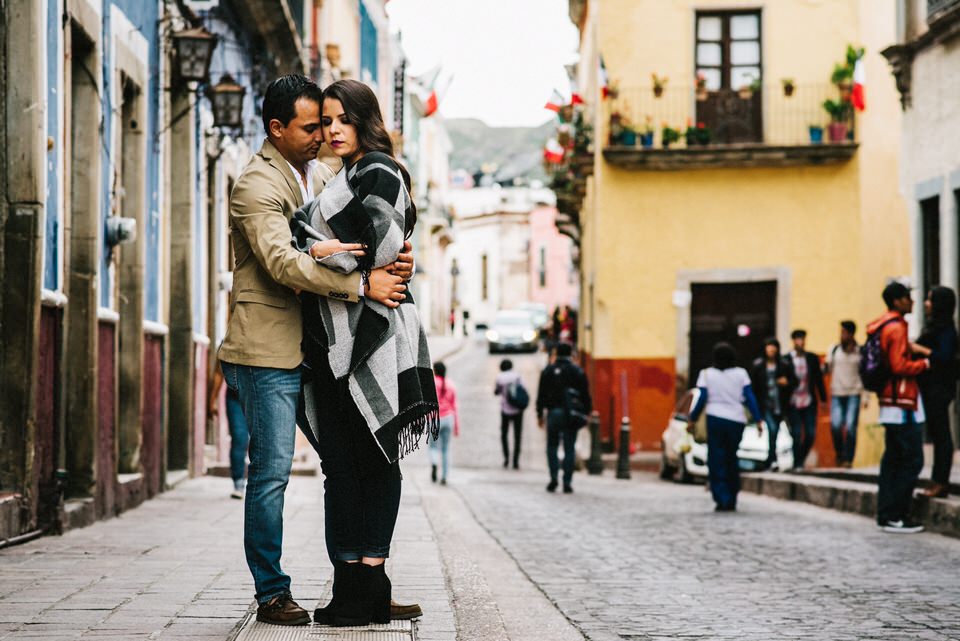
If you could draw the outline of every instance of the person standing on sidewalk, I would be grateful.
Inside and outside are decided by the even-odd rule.
[[[740,484],[739,460],[737,454],[746,423],[744,404],[749,410],[762,433],[764,420],[751,385],[750,377],[744,369],[736,366],[736,353],[730,344],[721,341],[714,346],[711,367],[703,369],[699,374],[696,386],[701,393],[690,415],[690,431],[705,409],[707,416],[707,459],[710,489],[718,512],[735,511]]]
[[[500,365],[500,371],[496,377],[494,395],[500,396],[501,414],[501,421],[500,428],[503,457],[503,467],[507,468],[510,462],[509,429],[512,423],[514,432],[513,468],[518,470],[522,433],[524,408],[515,407],[511,402],[511,398],[515,398],[517,386],[523,387],[522,380],[518,372],[513,369],[513,362],[509,359],[502,359]]]
[[[751,384],[764,419],[768,427],[768,457],[766,462],[767,468],[777,465],[777,450],[776,445],[780,424],[784,417],[797,382],[793,369],[781,356],[779,340],[774,337],[768,337],[764,343],[764,355],[754,361],[751,371]]]
[[[888,308],[887,313],[867,325],[868,341],[867,350],[872,340],[878,340],[883,359],[889,375],[878,395],[880,409],[879,418],[885,429],[885,448],[881,461],[878,483],[877,508],[877,523],[884,531],[898,533],[913,533],[922,531],[924,527],[911,519],[910,514],[914,489],[923,464],[923,428],[925,413],[917,378],[931,366],[926,358],[918,359],[908,338],[908,327],[904,316],[912,311],[913,303],[909,288],[898,282],[891,282],[883,291],[882,297]],[[869,352],[865,351],[865,365],[870,366]]]
[[[851,468],[856,449],[856,440],[863,387],[859,374],[860,356],[860,347],[855,340],[856,324],[851,320],[845,320],[840,323],[840,342],[832,347],[826,356],[825,373],[831,374],[831,429],[837,466]]]
[[[571,360],[572,344],[560,343],[556,349],[557,360],[545,368],[540,375],[536,405],[539,428],[547,428],[547,453],[550,481],[546,488],[548,492],[555,492],[558,486],[559,466],[558,449],[562,439],[564,452],[563,465],[563,493],[573,493],[572,482],[575,460],[575,447],[577,432],[586,422],[586,418],[592,410],[592,402],[586,376],[583,370]]]
[[[958,369],[957,355],[958,347],[958,337],[954,319],[956,296],[953,290],[947,287],[935,286],[929,292],[924,302],[926,323],[918,340],[918,351],[929,358],[932,368],[920,375],[919,382],[927,420],[927,429],[933,444],[934,453],[930,487],[923,492],[930,498],[946,498],[949,494],[950,475],[954,451],[950,427],[949,406],[955,400]]]
[[[249,430],[243,413],[243,409],[236,391],[227,386],[225,394],[226,415],[230,440],[229,456],[231,476],[234,488],[230,495],[233,499],[244,499],[247,480],[247,467],[246,462],[249,443]],[[213,373],[209,396],[208,409],[208,417],[212,419],[218,416],[220,391],[224,383],[223,375],[218,361]]]
[[[266,89],[262,107],[262,117],[267,139],[243,171],[230,195],[230,222],[235,261],[234,282],[230,297],[231,313],[225,337],[218,353],[227,386],[236,391],[250,430],[249,464],[244,517],[244,544],[247,562],[254,580],[258,621],[282,625],[307,625],[311,616],[292,599],[289,576],[281,570],[284,495],[292,465],[296,427],[296,411],[301,392],[302,332],[301,308],[295,289],[356,303],[362,294],[389,307],[397,307],[405,289],[404,278],[411,274],[412,256],[396,266],[403,270],[394,275],[385,269],[372,271],[365,285],[359,273],[339,274],[318,264],[314,258],[296,250],[291,244],[290,221],[295,210],[309,200],[334,173],[316,159],[322,140],[320,124],[320,90],[311,80],[297,74],[276,78]],[[362,247],[332,242],[324,246],[325,251],[358,251]]]
[[[456,391],[454,384],[446,378],[446,365],[439,361],[434,364],[434,379],[439,405],[440,426],[438,439],[430,441],[431,478],[432,482],[437,482],[438,457],[440,459],[441,467],[440,485],[446,485],[449,471],[449,449],[451,438],[459,436],[459,416]]]
[[[794,369],[797,385],[791,397],[787,415],[793,440],[794,458],[794,469],[803,469],[807,457],[815,441],[818,404],[826,401],[826,392],[819,358],[805,350],[806,330],[796,328],[791,334],[794,349],[788,354],[788,359]]]

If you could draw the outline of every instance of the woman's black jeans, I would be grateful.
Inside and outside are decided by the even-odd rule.
[[[933,444],[933,466],[931,478],[934,483],[945,485],[949,484],[954,452],[953,442],[950,430],[949,407],[953,400],[952,396],[937,390],[926,390],[923,400],[928,434]]]
[[[332,562],[358,561],[364,557],[387,559],[399,509],[402,478],[398,462],[388,463],[349,394],[346,381],[335,381],[332,376],[321,376],[317,388],[322,397],[316,404],[316,411],[322,418],[315,427],[318,432],[315,439],[310,429],[303,430],[320,455],[324,482],[325,533],[328,554]],[[306,370],[303,378],[311,377],[315,372]],[[300,425],[306,426],[305,416],[301,413]]]

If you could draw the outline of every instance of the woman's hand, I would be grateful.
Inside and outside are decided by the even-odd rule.
[[[390,308],[395,308],[407,297],[403,293],[406,289],[401,277],[388,273],[386,269],[380,268],[371,271],[364,289],[366,296],[381,303]]]
[[[327,257],[336,253],[349,252],[358,257],[363,257],[365,253],[361,244],[353,243],[343,243],[336,239],[332,239],[324,241],[318,241],[312,245],[309,252],[314,259]]]
[[[387,271],[402,278],[406,282],[410,280],[413,276],[414,268],[414,260],[412,250],[412,245],[409,241],[405,241],[402,249],[395,263],[386,267]]]

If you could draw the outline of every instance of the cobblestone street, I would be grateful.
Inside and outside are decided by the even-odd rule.
[[[670,484],[642,472],[629,481],[576,474],[573,495],[545,493],[544,437],[528,411],[520,471],[502,469],[497,405],[491,391],[499,357],[487,357],[483,344],[472,344],[445,362],[461,396],[462,436],[453,442],[453,469],[447,486],[430,483],[427,453],[421,450],[405,463],[404,498],[389,568],[398,601],[419,600],[427,614],[403,637],[440,641],[540,641],[686,639],[948,640],[960,638],[960,588],[955,573],[960,541],[933,534],[900,537],[879,532],[869,519],[749,494],[742,496],[739,513],[717,515],[703,486]],[[252,586],[242,553],[242,504],[227,498],[228,481],[207,477],[191,480],[119,518],[0,551],[0,639],[192,639],[208,641],[234,639],[252,604]],[[288,491],[284,567],[293,578],[294,596],[307,608],[325,599],[331,570],[322,550],[321,478],[295,476]],[[543,354],[512,356],[533,394]],[[328,630],[311,628],[305,639],[333,638]],[[277,627],[256,638],[279,638],[286,631]],[[361,639],[387,638],[370,630]]]

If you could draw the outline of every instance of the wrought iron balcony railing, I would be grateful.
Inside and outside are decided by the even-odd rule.
[[[927,0],[927,13],[928,21],[934,20],[951,9],[960,6],[960,0]]]

